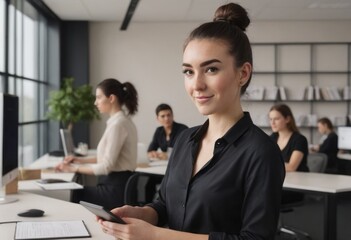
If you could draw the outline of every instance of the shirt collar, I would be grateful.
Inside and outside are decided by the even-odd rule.
[[[247,131],[247,129],[253,125],[252,119],[251,118],[249,112],[244,112],[244,116],[235,124],[228,130],[222,138],[227,142],[229,143],[233,143],[239,138],[243,135],[243,133]],[[194,132],[189,141],[199,142],[203,137],[207,131],[209,123],[209,120],[205,120],[207,121],[195,132]]]
[[[107,120],[106,124],[107,122],[107,126],[108,125],[113,122],[120,118],[120,117],[124,116],[124,112],[123,111],[119,111],[117,112],[110,116],[111,117]]]

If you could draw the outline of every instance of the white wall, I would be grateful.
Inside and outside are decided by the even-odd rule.
[[[94,86],[105,78],[116,78],[122,82],[129,81],[135,85],[139,94],[139,111],[133,119],[137,127],[140,141],[148,144],[157,125],[154,109],[159,103],[164,102],[172,106],[176,121],[184,123],[190,126],[201,124],[206,118],[199,114],[190,99],[185,92],[183,84],[183,76],[181,72],[182,54],[182,45],[189,32],[199,24],[197,23],[131,23],[127,31],[119,31],[120,23],[110,22],[90,23],[90,84]],[[351,21],[336,21],[304,22],[255,22],[249,26],[248,33],[251,42],[351,42]],[[90,147],[95,148],[105,128],[105,117],[91,125],[91,132]]]

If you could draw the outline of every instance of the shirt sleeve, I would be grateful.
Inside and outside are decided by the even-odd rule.
[[[122,124],[116,124],[106,129],[101,141],[104,140],[104,147],[102,156],[97,156],[103,159],[98,159],[98,163],[92,166],[95,175],[106,175],[112,171],[117,164],[119,155],[121,151],[122,147],[126,140],[128,133],[126,129]]]
[[[211,232],[209,235],[209,240],[221,240],[262,239],[274,239],[276,233],[281,201],[281,197],[282,187],[285,176],[285,170],[282,158],[281,158],[278,151],[269,151],[268,149],[256,152],[253,157],[254,161],[249,164],[245,178],[243,197],[243,202],[241,211],[242,219],[242,225],[239,234],[232,234],[224,232]]]
[[[149,152],[152,151],[156,151],[159,147],[158,140],[157,142],[158,134],[158,129],[156,129],[155,134],[154,132],[153,138],[149,146],[147,151]]]
[[[328,136],[322,144],[320,145],[319,152],[328,154],[332,152],[337,151],[336,149],[337,147],[337,137],[334,136],[336,135],[329,134]]]
[[[304,154],[308,153],[308,145],[307,140],[303,135],[299,134],[300,135],[297,135],[295,140],[294,143],[292,151],[296,150],[302,152]]]

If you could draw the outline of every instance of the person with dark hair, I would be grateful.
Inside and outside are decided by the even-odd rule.
[[[293,171],[297,171],[308,172],[309,170],[307,164],[308,146],[308,142],[305,136],[300,133],[296,125],[295,119],[291,110],[290,107],[285,104],[278,104],[271,107],[269,114],[270,122],[273,133],[271,134],[271,138],[277,143],[282,152],[285,164],[285,168],[287,172]]]
[[[98,219],[103,231],[119,239],[167,240],[192,239],[248,239],[274,239],[277,227],[282,187],[285,174],[283,161],[278,146],[261,129],[254,125],[248,112],[244,112],[241,106],[241,96],[249,84],[252,73],[252,61],[251,46],[245,31],[250,22],[246,10],[236,3],[229,3],[218,8],[213,22],[204,23],[191,32],[184,45],[182,65],[186,91],[201,114],[208,117],[204,124],[182,131],[173,149],[159,193],[159,198],[149,205],[142,207],[125,206],[111,210],[115,214],[121,216],[127,224],[119,224]],[[166,224],[167,228],[160,228]]]
[[[56,168],[58,171],[78,173],[98,176],[98,183],[96,187],[92,186],[86,186],[82,189],[73,191],[71,201],[77,203],[82,200],[105,206],[110,209],[124,204],[124,192],[125,184],[136,168],[137,164],[137,129],[130,117],[136,113],[138,109],[138,95],[134,85],[128,82],[122,83],[115,79],[105,79],[97,85],[95,105],[101,113],[109,115],[106,128],[98,144],[96,157],[84,157],[68,156]]]
[[[338,151],[338,135],[334,132],[334,128],[332,123],[329,118],[325,117],[318,119],[317,124],[319,133],[320,133],[324,136],[321,143],[318,145],[311,148],[311,152],[316,152],[323,153],[327,154],[328,158],[327,168],[326,169],[326,173],[337,173],[338,171],[338,159],[337,155]]]
[[[285,164],[285,168],[286,172],[295,172],[293,171],[310,172],[307,165],[308,147],[308,143],[306,137],[300,133],[296,125],[295,119],[291,110],[290,107],[285,104],[277,104],[272,106],[269,112],[270,123],[273,132],[270,137],[273,141],[277,143],[281,151]],[[292,203],[293,202],[302,201],[304,197],[304,194],[287,190],[284,190],[282,197],[282,204]]]
[[[163,103],[158,105],[156,109],[156,115],[157,121],[162,125],[157,128],[155,132],[152,140],[148,148],[148,157],[151,159],[162,159],[164,160],[169,158],[168,154],[174,145],[178,135],[184,130],[188,128],[186,125],[179,123],[175,122],[172,109],[168,104]]]

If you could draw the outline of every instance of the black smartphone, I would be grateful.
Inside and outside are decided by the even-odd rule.
[[[102,206],[98,205],[83,201],[78,202],[85,207],[93,213],[98,216],[105,220],[121,224],[127,224],[118,216],[117,216]]]

